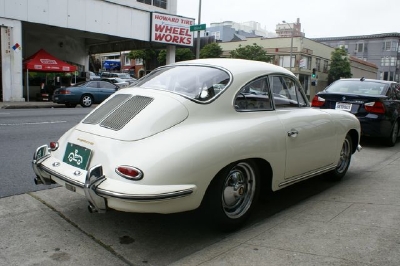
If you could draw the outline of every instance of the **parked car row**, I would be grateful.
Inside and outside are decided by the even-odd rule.
[[[87,198],[90,212],[104,212],[111,209],[129,212],[156,213],[176,213],[202,208],[212,223],[224,230],[236,229],[246,221],[256,206],[259,195],[278,190],[326,172],[334,181],[345,177],[354,153],[361,150],[360,139],[362,133],[359,119],[349,111],[337,110],[344,108],[323,109],[311,107],[297,78],[293,73],[281,67],[263,62],[234,59],[201,59],[181,62],[157,68],[143,78],[135,85],[119,90],[114,87],[115,92],[72,129],[65,133],[59,140],[38,147],[34,154],[33,165],[36,184],[51,184],[56,183]],[[57,93],[58,98],[76,94],[71,90]],[[85,92],[75,98],[80,103]]]

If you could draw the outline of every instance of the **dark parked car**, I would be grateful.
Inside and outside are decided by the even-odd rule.
[[[64,104],[68,107],[76,107],[77,104],[79,104],[83,107],[90,107],[94,103],[100,103],[117,91],[119,87],[109,82],[101,81],[89,81],[83,82],[70,87],[62,88],[54,90],[53,103]]]
[[[341,79],[334,82],[323,91],[318,93],[312,100],[312,106],[324,109],[340,109],[352,113],[359,119],[361,126],[361,132],[363,136],[373,137],[377,137],[382,139],[387,146],[395,146],[399,133],[400,103],[400,84],[393,81],[388,81],[362,78],[358,79],[352,79]]]

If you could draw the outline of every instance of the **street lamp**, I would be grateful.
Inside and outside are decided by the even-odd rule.
[[[290,55],[290,71],[292,71],[292,61],[293,45],[293,29],[290,25],[289,23],[288,23],[284,20],[281,22],[284,23],[288,25],[291,30],[291,40]]]
[[[200,51],[200,31],[197,31],[197,36],[196,53],[196,59],[199,59]],[[198,21],[198,25],[200,25],[201,15],[201,0],[199,0],[199,4]]]

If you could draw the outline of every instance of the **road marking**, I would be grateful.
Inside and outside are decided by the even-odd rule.
[[[68,121],[51,121],[49,122],[36,122],[24,123],[20,123],[4,124],[0,124],[0,126],[17,126],[28,125],[32,125],[49,124],[65,123]]]

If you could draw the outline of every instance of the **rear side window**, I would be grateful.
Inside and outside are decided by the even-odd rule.
[[[264,77],[253,81],[243,87],[236,96],[235,99],[234,106],[237,111],[253,111],[268,110],[272,110],[272,106],[271,102],[270,95],[268,88],[268,78]]]
[[[275,106],[276,108],[295,107],[301,107],[308,106],[307,102],[300,86],[298,82],[294,79],[289,77],[283,76],[270,76],[269,80],[271,88]]]

